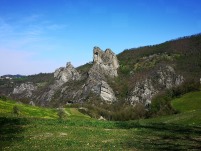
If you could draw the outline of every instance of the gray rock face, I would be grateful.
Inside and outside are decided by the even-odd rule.
[[[150,104],[151,102],[152,97],[159,92],[159,91],[164,89],[167,88],[167,89],[180,85],[184,80],[183,76],[179,75],[177,75],[172,66],[165,66],[164,67],[160,67],[154,75],[152,75],[144,80],[140,81],[135,84],[135,86],[131,92],[129,98],[128,98],[131,104],[133,105],[137,103],[142,103],[146,105]]]
[[[54,74],[55,80],[53,84],[49,86],[49,87],[48,91],[44,92],[42,95],[42,96],[37,97],[38,100],[42,100],[40,101],[42,106],[43,106],[49,102],[53,99],[53,97],[57,91],[63,91],[63,84],[65,84],[67,82],[72,80],[73,81],[77,81],[79,80],[81,76],[76,69],[72,66],[70,62],[67,62],[66,67],[61,67],[55,70]]]
[[[93,61],[93,65],[86,74],[82,75],[72,66],[70,62],[66,63],[66,67],[61,67],[55,70],[54,75],[55,79],[53,83],[45,88],[42,93],[36,91],[37,88],[30,84],[22,84],[21,86],[17,87],[13,90],[13,94],[17,94],[26,93],[26,97],[32,97],[34,101],[35,99],[40,106],[45,106],[49,104],[52,100],[53,102],[61,100],[65,100],[66,102],[70,101],[79,103],[86,100],[91,93],[94,93],[107,103],[111,103],[117,100],[112,89],[107,82],[106,76],[109,76],[111,78],[118,76],[117,71],[119,66],[118,61],[116,56],[110,49],[106,49],[106,51],[102,51],[99,47],[95,47],[93,51],[94,52]],[[35,90],[37,95],[32,96],[32,94]]]
[[[56,69],[55,73],[54,71],[54,76],[56,79],[61,81],[65,83],[66,82],[70,80],[78,80],[80,79],[80,75],[77,71],[71,64],[70,62],[67,62],[65,69],[64,67],[62,67],[58,69]]]
[[[177,75],[176,74],[174,69],[172,68],[174,67],[168,66],[163,67],[165,68],[160,68],[157,72],[157,77],[159,77],[158,80],[159,85],[165,86],[168,89],[174,87],[172,86],[177,86],[181,84],[181,82],[182,84],[184,80],[183,76]]]
[[[54,82],[55,83],[49,86],[49,90],[43,93],[42,96],[40,96],[36,99],[41,100],[41,105],[44,106],[44,104],[45,104],[50,101],[52,100],[52,98],[57,90],[59,90],[64,83],[64,82],[60,80],[57,80]]]
[[[94,63],[92,67],[89,71],[88,73],[88,77],[87,81],[83,87],[83,92],[84,96],[86,96],[91,92],[92,92],[98,95],[105,101],[108,103],[111,103],[117,100],[112,89],[107,82],[107,78],[104,76],[108,76],[112,78],[118,76],[117,71],[117,70],[119,66],[118,61],[116,56],[110,49],[106,49],[106,51],[104,52],[99,48],[98,47],[94,47],[94,51],[93,49],[94,54],[93,58],[95,59],[93,61]]]
[[[94,47],[93,54],[93,60],[94,64],[98,64],[100,69],[104,72],[104,74],[108,75],[109,76],[114,77],[118,76],[117,70],[119,66],[118,60],[116,56],[110,49],[105,49],[107,50],[103,51],[98,47]]]
[[[95,72],[91,71],[89,73],[89,77],[87,81],[84,85],[83,88],[83,93],[85,98],[90,92],[92,92],[100,96],[105,102],[110,104],[111,103],[117,100],[116,99],[116,98],[112,89],[108,84],[106,81],[106,78],[98,72],[94,71]]]
[[[21,85],[14,88],[13,93],[14,95],[19,94],[19,95],[23,95],[23,97],[27,97],[28,98],[32,97],[33,91],[37,90],[37,85],[36,87],[33,83],[27,82],[29,83],[22,83]]]
[[[153,85],[151,80],[149,79],[145,79],[145,81],[137,82],[132,92],[131,91],[131,95],[129,99],[131,104],[131,105],[135,105],[137,103],[142,103],[146,105],[151,103],[151,100],[154,95],[159,91],[155,89]]]
[[[107,101],[107,103],[111,103],[117,100],[116,99],[116,98],[112,89],[107,83],[108,82],[102,81],[101,84],[100,91],[100,95],[103,100]]]

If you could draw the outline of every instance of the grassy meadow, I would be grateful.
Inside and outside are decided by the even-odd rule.
[[[53,150],[98,150],[115,150],[113,151],[122,150],[162,150],[201,150],[201,108],[198,97],[200,96],[201,92],[194,92],[185,95],[180,98],[173,100],[172,104],[175,109],[179,110],[179,114],[148,119],[143,119],[139,120],[122,122],[118,121],[99,121],[81,113],[75,108],[65,108],[64,110],[66,115],[63,119],[59,119],[57,113],[57,109],[52,109],[29,106],[30,105],[19,104],[12,101],[0,101],[0,150],[7,151],[30,150],[28,151],[37,150]],[[193,107],[188,105],[190,97],[198,103]],[[13,114],[13,106],[17,106],[20,112],[18,115]],[[185,108],[180,105],[182,104],[186,104]]]

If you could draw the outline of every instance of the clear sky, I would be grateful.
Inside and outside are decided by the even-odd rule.
[[[116,53],[120,53],[125,49],[148,45],[157,44],[169,40],[184,36],[201,33],[201,0],[0,0],[0,75],[9,74],[22,74],[26,75],[35,74],[42,72],[53,72],[57,68],[63,66],[70,61],[76,67],[92,60],[92,51],[94,46],[98,46],[102,49],[110,48]]]

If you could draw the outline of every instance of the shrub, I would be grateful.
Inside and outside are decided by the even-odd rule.
[[[175,113],[175,111],[171,105],[170,101],[171,101],[173,97],[171,93],[169,92],[172,92],[168,90],[163,92],[162,92],[156,95],[152,98],[151,108],[150,111],[153,117],[154,116],[163,115],[167,115]]]
[[[0,99],[3,101],[7,101],[7,97],[5,96],[0,96]]]
[[[65,113],[64,109],[60,108],[59,107],[58,112],[57,114],[59,119],[61,120],[65,118],[66,117],[66,113]]]
[[[14,115],[19,116],[20,112],[20,111],[19,107],[15,105],[14,107],[13,105],[13,110],[12,111]]]

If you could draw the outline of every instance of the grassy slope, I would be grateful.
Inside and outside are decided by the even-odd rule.
[[[34,106],[27,105],[16,103],[13,101],[7,101],[5,102],[0,100],[0,114],[2,115],[11,116],[13,115],[12,110],[13,110],[13,106],[17,106],[19,108],[20,112],[20,116],[27,117],[46,118],[52,119],[57,117],[56,112],[55,110],[51,109],[36,107],[32,107]]]
[[[74,108],[66,108],[65,110],[67,114],[67,119],[62,121],[57,119],[56,110],[34,107],[26,105],[18,104],[21,111],[20,117],[13,116],[10,112],[15,104],[14,102],[6,102],[0,101],[0,150],[116,150],[170,150],[193,149],[198,150],[201,146],[201,128],[199,123],[195,126],[188,126],[189,122],[183,125],[175,118],[184,117],[180,114],[173,116],[163,117],[152,119],[135,121],[121,122],[99,121],[88,117],[79,112]],[[176,120],[178,124],[174,124]]]
[[[20,117],[25,117],[30,118],[28,117],[38,118],[55,119],[59,118],[58,117],[57,114],[57,110],[55,109],[45,108],[33,106],[17,103],[14,101],[4,101],[0,100],[0,115],[3,116],[14,116],[12,112],[13,110],[13,106],[17,106],[19,108],[20,112]],[[83,114],[78,111],[77,109],[73,108],[67,108],[66,107],[65,112],[69,119],[70,118],[76,118],[74,117],[81,118],[90,118],[90,117]]]
[[[173,108],[174,108],[181,113],[173,115],[159,117],[150,119],[142,120],[141,119],[141,124],[154,123],[161,123],[176,124],[195,125],[201,125],[201,91],[197,92],[191,92],[186,94],[179,98],[172,100],[171,105],[172,103]]]
[[[186,94],[180,98],[178,98],[172,101],[172,103],[173,107],[179,111],[180,112],[184,112],[196,110],[201,110],[201,92],[192,92],[187,94]]]

